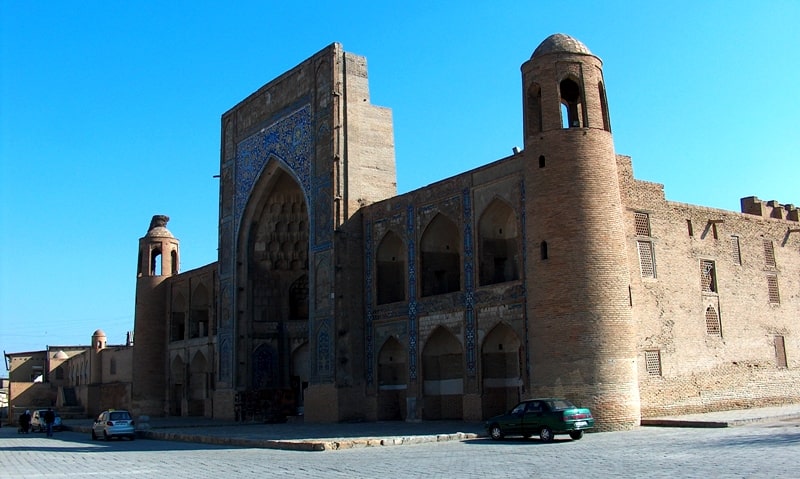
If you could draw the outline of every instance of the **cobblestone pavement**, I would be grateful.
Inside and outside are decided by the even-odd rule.
[[[386,447],[370,447],[318,452],[307,452],[212,445],[150,439],[102,441],[92,441],[86,433],[57,432],[53,439],[41,434],[18,435],[14,427],[0,428],[0,478],[22,478],[165,477],[175,478],[266,477],[344,477],[351,478],[394,477],[601,477],[706,477],[723,478],[762,477],[800,477],[800,419],[780,419],[725,428],[642,427],[631,431],[588,434],[579,442],[560,437],[554,443],[544,444],[534,440],[513,439],[497,442],[482,438]]]

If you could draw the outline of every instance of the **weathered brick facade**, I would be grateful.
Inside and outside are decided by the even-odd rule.
[[[247,418],[302,413],[308,421],[455,419],[477,420],[504,411],[526,396],[561,395],[594,409],[599,429],[622,429],[637,426],[642,416],[798,401],[798,299],[800,288],[800,225],[796,208],[746,197],[739,213],[665,201],[662,185],[635,180],[630,158],[615,154],[601,61],[586,46],[564,34],[547,37],[522,67],[524,149],[508,157],[403,195],[396,195],[391,111],[370,104],[365,60],[333,44],[258,90],[222,116],[219,263],[156,281],[143,278],[137,288],[137,324],[133,400],[162,407],[165,413]],[[140,388],[136,382],[157,371],[143,356],[159,362],[165,375]],[[149,345],[138,351],[145,335]]]

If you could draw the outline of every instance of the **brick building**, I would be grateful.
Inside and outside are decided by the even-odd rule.
[[[23,410],[50,407],[57,407],[62,417],[95,417],[102,409],[127,407],[131,400],[132,370],[132,357],[133,347],[129,338],[125,345],[108,345],[106,334],[98,329],[92,335],[90,345],[48,346],[45,350],[10,353],[5,353],[6,366],[9,371],[8,386],[9,418],[14,422]]]
[[[370,103],[366,60],[333,44],[257,90],[221,117],[219,262],[179,274],[179,243],[166,228],[167,217],[155,217],[139,248],[132,402],[136,413],[272,419],[302,413],[307,421],[454,419],[477,420],[506,410],[524,396],[561,395],[594,409],[600,430],[638,426],[641,416],[798,402],[798,328],[793,322],[800,311],[800,224],[796,207],[745,197],[740,213],[666,201],[662,185],[634,179],[631,158],[615,154],[601,60],[579,41],[557,33],[544,40],[522,66],[524,148],[505,158],[414,191],[397,195],[391,111]]]

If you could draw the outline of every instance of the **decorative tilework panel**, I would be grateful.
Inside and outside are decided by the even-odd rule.
[[[234,204],[235,208],[236,230],[238,232],[242,215],[252,192],[252,190],[269,158],[275,157],[289,170],[293,172],[305,194],[306,198],[311,198],[311,161],[313,157],[314,136],[313,131],[313,119],[310,105],[306,104],[240,142],[237,146],[235,180],[236,187]]]

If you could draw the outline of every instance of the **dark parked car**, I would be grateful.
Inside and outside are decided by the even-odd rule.
[[[537,434],[543,442],[551,442],[556,434],[569,434],[572,439],[578,440],[583,437],[584,431],[594,426],[594,419],[589,409],[577,407],[566,399],[548,398],[538,398],[522,401],[509,412],[489,419],[485,424],[487,432],[493,440],[499,440],[507,436],[517,435],[527,438]]]

